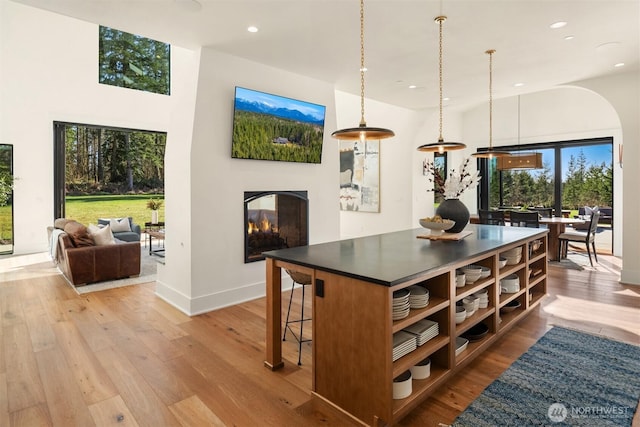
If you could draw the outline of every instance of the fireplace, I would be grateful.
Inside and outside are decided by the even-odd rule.
[[[264,192],[244,192],[244,213],[245,263],[264,260],[263,252],[279,249],[308,245],[308,200],[306,191],[266,191]]]

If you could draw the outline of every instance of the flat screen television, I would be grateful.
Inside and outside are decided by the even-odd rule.
[[[311,163],[321,163],[325,114],[326,106],[257,91],[236,86],[235,92],[232,145],[232,158]]]

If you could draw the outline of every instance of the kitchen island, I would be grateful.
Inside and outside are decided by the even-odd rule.
[[[339,408],[367,425],[392,425],[404,416],[451,376],[484,350],[540,302],[546,293],[547,267],[547,229],[541,229],[470,224],[464,229],[472,234],[458,241],[420,239],[428,230],[415,229],[288,249],[266,252],[266,289],[267,297],[266,366],[275,371],[283,366],[281,351],[281,268],[297,270],[311,275],[313,290],[312,379],[313,396]],[[438,324],[438,335],[398,358],[393,350],[394,335],[425,319]],[[429,291],[429,302],[426,307],[411,309],[406,317],[398,318],[393,309],[394,293],[414,285],[421,286]],[[410,396],[400,399],[393,399],[393,380],[426,358],[430,359],[430,377],[412,381]],[[482,293],[488,294],[488,304],[457,325],[455,319],[456,306],[464,299]],[[481,265],[490,271],[488,276],[460,287],[456,287],[456,270],[470,264]],[[484,336],[469,343],[463,351],[457,351],[457,338],[475,330],[479,326],[489,331]],[[499,262],[501,253],[519,251],[522,257],[501,268]],[[501,293],[501,279],[518,277],[519,287]]]

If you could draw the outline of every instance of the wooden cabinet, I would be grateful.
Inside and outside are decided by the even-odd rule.
[[[324,270],[314,270],[316,280],[320,281],[323,295],[314,297],[313,330],[313,395],[340,408],[368,425],[392,425],[408,413],[453,374],[461,369],[528,313],[547,292],[547,244],[546,233],[523,240],[431,270],[398,284],[386,286]],[[393,334],[421,320],[428,319],[439,323],[439,334],[405,356],[393,361]],[[420,309],[411,309],[407,318],[392,321],[393,293],[412,285],[421,285],[429,290],[430,297],[428,306]],[[412,381],[412,394],[404,399],[393,399],[393,379],[427,357],[431,359],[431,373],[427,379]],[[481,308],[461,323],[455,323],[455,306],[466,297],[486,290],[489,301],[486,308]],[[455,270],[468,264],[477,264],[491,268],[491,275],[463,287],[455,287]],[[470,342],[465,350],[456,356],[456,339],[481,322],[488,327],[488,334],[478,341]],[[500,253],[515,247],[522,247],[522,259],[516,264],[499,268]],[[513,293],[501,293],[500,280],[512,274],[519,276],[520,290]],[[507,313],[501,313],[501,309],[514,300],[521,302],[519,307]]]

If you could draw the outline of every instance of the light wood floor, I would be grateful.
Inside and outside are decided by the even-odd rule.
[[[0,269],[0,426],[90,426],[94,425],[149,426],[348,426],[348,420],[324,408],[315,408],[309,403],[310,375],[310,343],[303,346],[303,367],[297,367],[297,347],[294,341],[284,342],[285,368],[273,374],[264,367],[265,298],[189,318],[155,296],[153,283],[78,296],[47,262],[33,265]],[[456,376],[401,422],[401,426],[446,426],[489,384],[553,325],[561,325],[640,345],[640,287],[621,286],[615,273],[607,273],[550,268],[549,295],[543,304],[488,351],[470,364],[464,373]],[[615,258],[600,256],[600,262],[617,271]]]

